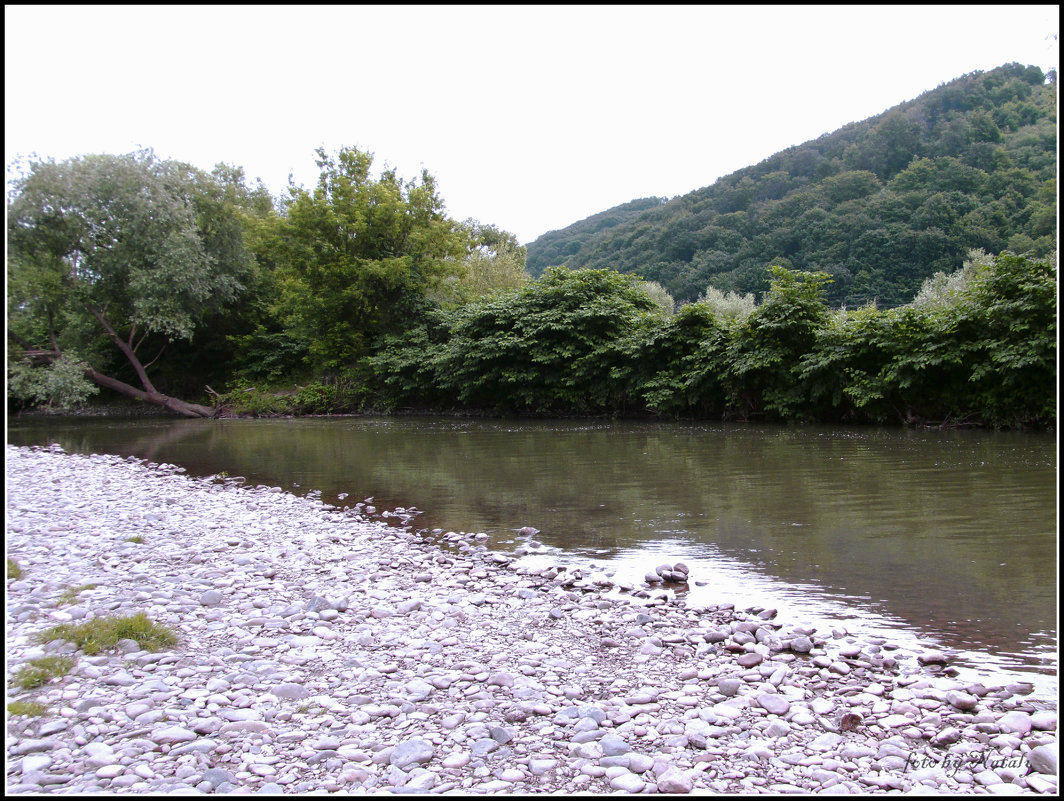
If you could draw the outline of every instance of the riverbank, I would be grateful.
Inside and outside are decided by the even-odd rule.
[[[1056,704],[1028,696],[1025,685],[987,686],[952,679],[940,653],[909,653],[888,642],[858,643],[843,632],[799,630],[765,610],[743,611],[727,604],[694,609],[651,586],[642,598],[618,594],[607,579],[558,565],[532,570],[478,547],[475,533],[431,539],[271,487],[240,487],[234,482],[186,478],[178,468],[106,456],[75,456],[48,449],[7,448],[8,546],[24,575],[8,582],[7,654],[10,673],[34,657],[69,651],[77,661],[71,673],[31,692],[9,689],[8,700],[34,700],[49,707],[45,716],[8,718],[8,790],[19,792],[423,792],[427,793],[718,792],[737,793],[902,791],[1024,793],[1056,790]],[[127,641],[122,652],[87,656],[58,641],[36,645],[32,635],[59,622],[138,612],[176,631],[181,641],[169,650],[152,654]]]

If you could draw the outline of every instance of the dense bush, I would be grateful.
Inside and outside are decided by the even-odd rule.
[[[855,310],[829,311],[824,298],[829,275],[775,267],[763,302],[749,310],[735,297],[713,296],[668,315],[637,279],[609,271],[554,269],[516,293],[434,314],[401,336],[390,338],[369,363],[375,373],[378,405],[471,409],[508,413],[645,414],[743,419],[867,422],[975,423],[998,426],[1054,425],[1056,398],[1056,278],[1053,263],[1005,253],[994,259],[978,253],[960,272],[930,278],[914,303],[881,311],[871,304]]]
[[[372,362],[397,403],[417,399],[509,413],[565,413],[582,414],[618,411],[626,406],[627,388],[620,376],[625,367],[624,336],[648,317],[665,314],[638,279],[607,270],[570,271],[558,267],[523,289],[490,300],[464,305],[451,312],[442,326],[439,317],[389,342]]]

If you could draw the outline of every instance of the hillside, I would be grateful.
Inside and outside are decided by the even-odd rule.
[[[827,298],[834,304],[861,305],[873,299],[886,308],[911,301],[925,279],[939,271],[956,271],[971,248],[1044,256],[1056,249],[1056,74],[1013,63],[987,72],[970,73],[876,116],[786,150],[671,201],[655,197],[631,201],[541,237],[527,246],[527,269],[537,277],[549,266],[608,268],[660,282],[679,301],[695,300],[710,284],[722,290],[762,293],[768,286],[768,265],[827,272],[833,279]]]

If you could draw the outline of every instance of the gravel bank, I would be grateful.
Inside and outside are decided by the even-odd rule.
[[[8,700],[34,700],[49,707],[43,716],[8,716],[7,792],[348,793],[755,793],[808,792],[1053,793],[1057,785],[1056,704],[1032,698],[1026,685],[986,686],[951,679],[944,655],[906,653],[887,642],[857,642],[846,634],[794,628],[767,611],[720,606],[696,609],[649,589],[642,598],[616,592],[607,579],[558,566],[533,571],[475,546],[476,537],[440,537],[452,546],[273,488],[186,477],[179,468],[110,456],[72,456],[53,449],[7,448],[7,553],[25,573],[7,581]],[[127,640],[116,650],[89,657],[62,640],[38,645],[32,635],[55,624],[137,612],[175,629],[181,641],[169,651],[149,653]],[[33,658],[68,652],[77,660],[72,672],[30,692],[12,687],[11,673]]]

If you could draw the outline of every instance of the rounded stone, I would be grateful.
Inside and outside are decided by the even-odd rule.
[[[435,754],[435,748],[429,741],[418,739],[412,739],[401,742],[393,749],[389,758],[389,763],[401,769],[417,764],[423,764],[429,762]]]
[[[736,660],[737,664],[743,667],[752,667],[761,663],[764,659],[761,654],[754,652],[741,654]]]
[[[641,792],[645,786],[645,782],[638,776],[630,772],[626,772],[610,779],[609,784],[615,790],[633,794]]]
[[[1056,743],[1034,747],[1027,755],[1027,759],[1033,771],[1037,773],[1051,775],[1056,775],[1058,771],[1058,747]]]
[[[790,708],[790,703],[782,695],[771,693],[767,693],[757,697],[757,704],[770,713],[782,716],[786,714]]]
[[[724,695],[729,697],[734,696],[737,694],[742,684],[742,680],[735,678],[725,678],[719,680],[717,684],[719,691]]]
[[[685,794],[690,793],[693,788],[693,780],[687,773],[675,767],[669,767],[658,777],[656,785],[658,791],[662,793]]]
[[[303,685],[291,682],[286,682],[274,686],[271,691],[273,695],[279,698],[298,699],[308,698],[312,694]]]
[[[617,735],[606,735],[599,740],[599,743],[605,756],[616,756],[625,754],[631,750],[627,742]]]
[[[1000,731],[1007,733],[1027,734],[1032,730],[1032,720],[1030,716],[1023,712],[1015,711],[1007,713],[998,719],[997,723]]]

